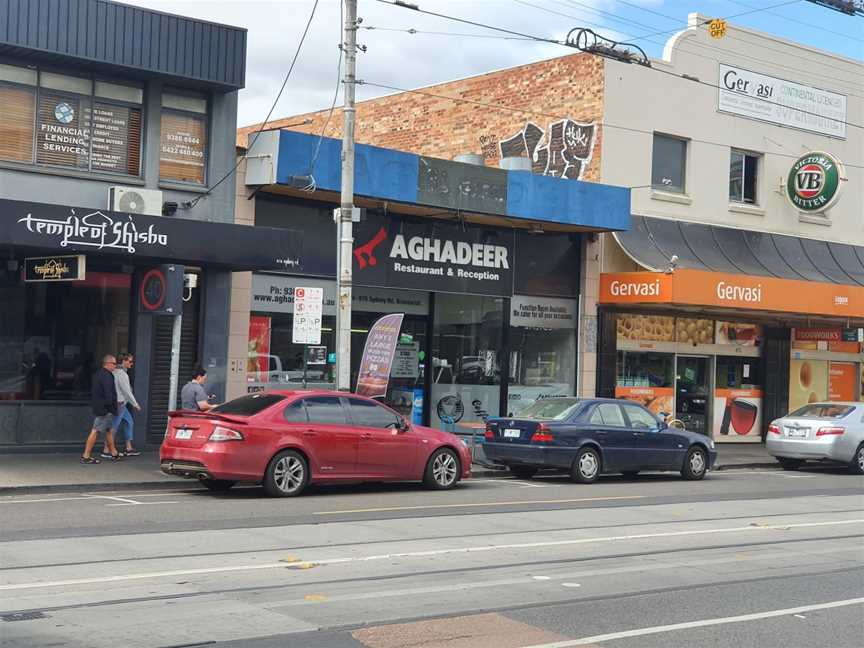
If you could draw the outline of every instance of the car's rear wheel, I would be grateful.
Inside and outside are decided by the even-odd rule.
[[[798,470],[802,466],[804,462],[803,460],[799,459],[780,457],[776,457],[783,470],[792,471]]]
[[[520,479],[530,479],[535,476],[539,469],[535,467],[525,466],[510,466],[509,469],[512,474],[516,477]]]
[[[437,490],[446,490],[452,488],[458,483],[461,473],[461,465],[458,457],[454,451],[448,448],[440,448],[431,455],[427,463],[423,481],[426,487]]]
[[[268,494],[275,497],[292,497],[301,494],[308,484],[310,477],[308,463],[301,454],[293,450],[284,450],[276,455],[271,461],[266,470],[263,482],[263,487]]]
[[[860,475],[864,473],[864,442],[858,446],[858,447],[849,466],[851,473]]]
[[[572,466],[571,475],[572,480],[578,483],[591,483],[597,480],[600,473],[601,461],[599,453],[593,448],[588,447],[580,449]]]
[[[681,473],[684,478],[688,480],[699,480],[703,479],[707,471],[707,453],[703,448],[696,446],[689,449],[687,453]]]
[[[203,486],[212,491],[219,492],[223,492],[227,491],[234,486],[238,482],[231,480],[207,479],[200,479],[199,481]]]

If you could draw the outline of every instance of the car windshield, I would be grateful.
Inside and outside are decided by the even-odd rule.
[[[243,396],[213,408],[211,412],[220,414],[231,415],[252,416],[264,410],[278,402],[284,399],[284,396],[276,394],[254,394]]]
[[[537,400],[519,413],[518,418],[540,419],[563,420],[569,417],[576,408],[581,405],[582,400],[577,398],[567,398],[554,397]]]
[[[854,407],[848,405],[830,404],[808,404],[789,414],[788,417],[809,418],[836,419],[843,418],[853,411]]]

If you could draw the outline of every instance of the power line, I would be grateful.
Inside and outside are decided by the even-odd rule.
[[[533,109],[525,109],[464,98],[415,89],[408,89],[376,82],[363,80],[357,80],[357,84],[390,90],[403,93],[413,94],[486,108],[506,112],[544,117],[556,120],[572,119],[574,117]],[[653,135],[654,131],[619,125],[603,121],[599,125],[607,128]],[[732,148],[728,142],[718,142],[690,137],[689,141],[721,147],[727,149]],[[801,155],[773,152],[766,152],[763,154],[794,159],[798,159]],[[864,164],[844,163],[845,167],[864,169]],[[779,143],[769,140],[782,147]]]
[[[203,193],[188,203],[188,208],[194,208],[202,198],[209,196],[215,189],[236,172],[237,169],[242,162],[247,159],[248,153],[251,150],[258,138],[265,129],[283,93],[294,68],[314,17],[319,1],[315,0],[305,27],[288,70],[284,78],[279,91],[266,117],[252,138],[247,147],[247,151],[237,161],[231,170],[228,171],[220,180],[210,187]]]
[[[832,76],[826,74],[803,72],[800,68],[757,57],[752,55],[736,52],[737,57],[744,58],[778,68],[788,69],[800,77],[802,73],[820,80],[829,79],[841,84],[850,85],[857,88],[861,85],[855,81]],[[596,14],[609,16],[609,19],[647,29],[648,25],[629,19],[618,17],[611,13],[595,9],[583,3],[572,0],[566,0],[571,5],[579,5]],[[581,17],[557,11],[521,0],[513,0],[517,3],[557,15],[570,18],[600,28],[607,29],[607,27],[588,22]],[[679,51],[720,63],[720,59],[705,55],[684,47],[680,44],[676,47]],[[694,42],[694,46],[701,49],[724,53],[725,50],[702,43]],[[723,37],[752,45],[752,41],[728,34]],[[787,53],[775,48],[769,48],[760,44],[759,48],[777,52],[784,55]],[[844,92],[849,96],[864,98],[864,95],[859,95],[843,88]],[[643,39],[664,47],[665,43],[651,39]],[[642,40],[641,38],[628,34],[623,35],[632,40]],[[687,26],[687,22],[660,14],[673,20]],[[827,67],[831,68],[830,64],[818,64]],[[559,4],[564,4],[558,0],[553,0]]]
[[[808,24],[801,21],[770,10],[765,13],[792,23],[811,29],[815,29],[827,33],[849,39],[857,43],[861,43],[861,38],[826,28],[819,25]],[[734,4],[749,8],[754,8],[753,6],[738,0],[727,0]],[[625,4],[631,4],[623,0],[617,0]]]
[[[412,35],[420,34],[427,35],[454,36],[458,37],[473,38],[491,39],[513,41],[533,41],[534,39],[526,37],[513,37],[488,34],[465,33],[421,30],[413,28],[392,28],[372,26],[360,26],[360,29],[379,31],[400,32]]]
[[[401,2],[386,0],[376,0],[379,2],[437,16],[442,18],[454,20],[460,22],[468,22],[472,25],[487,29],[528,37],[539,42],[548,42],[571,48],[576,47],[572,44],[519,32],[514,32],[510,30],[463,19],[442,14],[428,12],[413,5],[409,6]],[[773,101],[760,97],[750,97],[753,99],[769,105],[774,105],[803,114],[807,114],[834,122],[864,130],[864,126],[851,122],[822,115],[814,112]],[[647,67],[649,69],[681,79],[685,78],[695,83],[719,90],[727,90],[720,86],[699,80],[694,77],[688,77],[672,72],[653,67]],[[767,8],[773,8],[793,3],[788,1],[780,5],[773,5]],[[760,10],[754,10],[735,15],[744,15]],[[796,3],[801,0],[792,0]]]

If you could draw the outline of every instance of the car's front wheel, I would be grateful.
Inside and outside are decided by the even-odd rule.
[[[690,448],[685,458],[684,464],[681,473],[684,478],[688,480],[699,480],[703,479],[707,471],[707,453],[703,448],[696,446]]]
[[[455,452],[448,448],[440,448],[432,454],[427,463],[423,481],[426,487],[437,490],[446,490],[452,488],[458,483],[461,472],[461,467],[459,459]]]
[[[230,480],[208,479],[200,479],[199,481],[203,486],[212,491],[219,492],[223,492],[227,491],[234,486],[238,482]]]
[[[571,475],[572,480],[578,483],[591,483],[597,480],[600,473],[601,461],[599,453],[594,448],[588,447],[580,449],[572,466]]]
[[[308,484],[310,476],[308,464],[301,454],[293,450],[284,450],[276,455],[271,461],[266,470],[263,482],[263,487],[268,494],[275,497],[291,497],[296,496],[303,492]]]
[[[530,479],[535,476],[538,471],[537,467],[525,466],[510,466],[509,469],[512,474],[516,477],[520,479]]]
[[[851,473],[860,475],[864,474],[864,443],[861,443],[858,447],[849,466]]]

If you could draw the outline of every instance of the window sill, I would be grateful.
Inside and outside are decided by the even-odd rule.
[[[804,223],[812,224],[829,227],[833,224],[830,218],[826,216],[818,216],[810,215],[805,213],[799,212],[799,222]]]
[[[681,193],[682,194],[660,191],[662,190],[652,189],[651,194],[651,199],[656,200],[675,203],[679,204],[690,205],[692,204],[692,199],[689,195]]]
[[[167,190],[203,194],[208,192],[208,188],[201,185],[196,185],[161,181],[158,183],[158,188]]]
[[[765,216],[765,209],[756,205],[754,205],[743,203],[730,203],[727,209],[731,212],[746,214],[756,216]]]
[[[146,182],[142,179],[138,177],[93,173],[82,171],[78,171],[71,169],[64,169],[24,164],[7,161],[0,161],[0,169],[54,176],[111,183],[115,185],[145,186]]]

